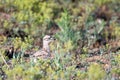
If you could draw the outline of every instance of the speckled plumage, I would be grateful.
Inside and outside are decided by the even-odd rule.
[[[53,40],[54,42],[54,38],[49,35],[45,35],[47,36],[43,37],[43,48],[40,50],[39,50],[33,54],[34,57],[39,58],[45,59],[48,58],[52,58],[53,57],[50,51],[49,43],[50,44]]]

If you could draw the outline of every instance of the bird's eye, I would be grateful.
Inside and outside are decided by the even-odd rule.
[[[47,38],[44,40],[49,40],[50,38],[51,37]]]

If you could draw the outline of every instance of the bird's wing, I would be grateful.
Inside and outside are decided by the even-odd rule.
[[[48,53],[47,52],[43,50],[40,50],[38,51],[32,55],[36,57],[41,56],[45,56],[46,55],[47,57]]]

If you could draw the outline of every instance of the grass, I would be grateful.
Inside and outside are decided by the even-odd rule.
[[[113,80],[111,79],[120,80],[120,51],[119,28],[120,27],[119,20],[120,15],[119,14],[119,7],[120,1],[118,0],[89,0],[84,1],[72,0],[66,1],[58,0],[60,1],[52,0],[54,1],[48,0],[49,1],[29,0],[30,1],[24,0],[0,0],[0,58],[0,80],[17,80],[15,79],[22,80]],[[52,34],[56,38],[55,42],[50,44],[50,50],[54,55],[54,59],[39,59],[35,61],[33,57],[31,57],[36,51],[42,47],[42,37],[47,34]],[[13,52],[13,58],[9,59],[8,56],[4,56],[8,52],[9,54]],[[15,49],[11,49],[11,45],[13,48]],[[112,7],[108,5],[112,5]]]

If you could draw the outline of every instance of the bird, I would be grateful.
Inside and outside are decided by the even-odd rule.
[[[43,45],[42,49],[39,50],[33,54],[33,57],[38,58],[46,59],[49,58],[53,58],[53,54],[51,54],[50,47],[50,43],[55,41],[55,37],[54,39],[51,35],[45,35],[43,38]]]

